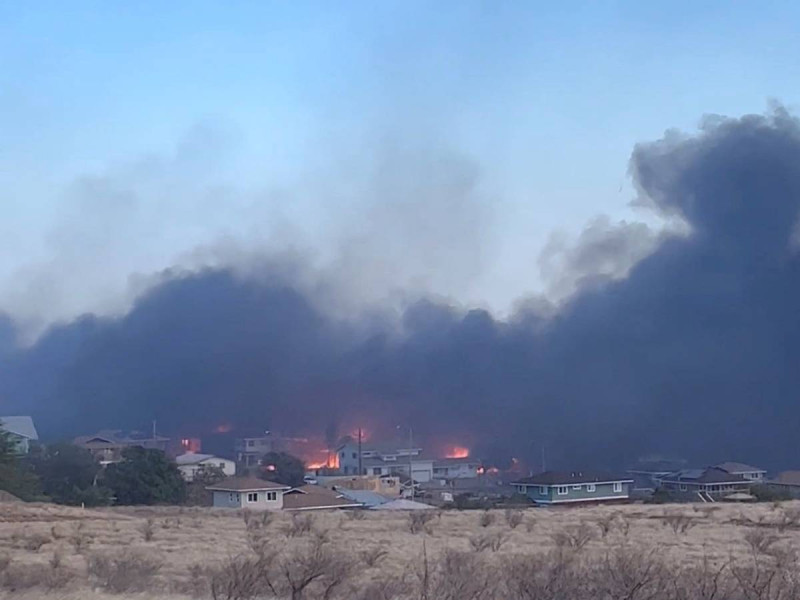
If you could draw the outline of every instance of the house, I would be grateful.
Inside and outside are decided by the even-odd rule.
[[[366,508],[371,508],[390,501],[394,498],[387,497],[379,493],[367,490],[363,490],[343,489],[337,488],[337,491],[344,496]]]
[[[362,444],[359,461],[359,444],[349,437],[336,449],[339,468],[343,474],[380,476],[393,475],[409,475],[409,470],[413,479],[419,482],[426,482],[433,479],[433,468],[434,458],[422,456],[422,449],[418,447],[412,447],[407,443],[369,444]]]
[[[156,449],[167,453],[171,438],[155,435],[142,434],[138,432],[124,433],[119,430],[103,430],[95,434],[76,437],[73,441],[73,444],[86,449],[103,465],[118,462],[122,459],[122,451],[129,447],[140,447],[148,449]]]
[[[232,477],[205,488],[213,493],[213,506],[219,508],[245,508],[255,510],[279,510],[283,508],[284,502],[284,495],[292,487],[253,477]]]
[[[747,479],[741,474],[732,474],[717,467],[709,467],[705,469],[687,469],[675,472],[658,479],[659,487],[674,496],[688,500],[713,501],[715,497],[723,497],[733,493],[748,492],[751,486],[759,481]]]
[[[634,482],[629,477],[597,472],[580,471],[564,472],[547,471],[533,476],[516,480],[511,483],[519,494],[523,494],[537,504],[550,505],[592,502],[625,501],[629,499],[630,486]]]
[[[800,498],[800,471],[794,470],[780,472],[774,479],[763,481],[771,490],[795,499]]]
[[[285,492],[283,496],[283,510],[292,511],[329,510],[360,508],[364,505],[339,492],[315,485],[304,485]]]
[[[337,476],[321,476],[316,478],[319,484],[332,489],[343,490],[362,490],[374,492],[384,496],[397,497],[401,491],[401,482],[399,476],[386,476],[353,476],[349,477]]]
[[[742,463],[734,462],[724,462],[712,467],[733,475],[741,475],[744,479],[757,482],[763,481],[766,475],[766,470]]]
[[[192,481],[198,473],[210,468],[218,468],[228,477],[235,475],[236,471],[236,466],[233,461],[207,454],[193,453],[185,453],[176,457],[175,461],[185,480]]]
[[[39,440],[38,435],[31,416],[4,416],[0,418],[0,428],[10,434],[10,438],[16,445],[17,452],[21,454],[27,454],[30,449],[30,442]]]
[[[462,458],[446,458],[434,460],[433,467],[433,479],[454,479],[477,478],[482,468],[482,462],[477,459],[468,457]]]

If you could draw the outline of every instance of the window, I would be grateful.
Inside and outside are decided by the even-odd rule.
[[[219,464],[219,468],[224,470],[225,466],[225,463],[224,462],[220,462]]]
[[[345,458],[346,454],[345,452],[341,452],[340,454],[340,458]]]
[[[679,488],[681,492],[682,491],[687,491],[687,489],[688,489],[686,484],[680,484]]]
[[[258,493],[256,492],[249,492],[247,495],[247,502],[249,503],[253,503],[258,501]]]
[[[269,501],[276,501],[277,499],[277,492],[272,491],[274,492],[267,492],[266,495],[266,500]]]
[[[615,482],[613,485],[613,491],[614,493],[618,493],[622,492],[622,483],[620,482]]]
[[[581,490],[582,486],[583,485],[573,485],[572,488],[574,490]]]
[[[596,491],[596,487],[595,484],[587,484],[587,492],[594,492]]]
[[[558,495],[567,495],[568,493],[568,486],[558,486],[557,491]]]
[[[526,492],[526,487],[523,485],[518,485],[517,487],[517,491],[522,494],[525,494]]]
[[[381,475],[381,471],[382,472],[380,467],[374,467],[372,470],[372,474],[375,475]]]
[[[357,453],[353,452],[352,454],[352,458],[355,459],[357,459]]]
[[[233,493],[229,493],[229,502],[234,503],[232,502],[236,502],[236,497],[237,495]]]
[[[249,447],[253,447],[255,444],[254,440],[247,440],[247,446]]]
[[[547,495],[548,491],[548,487],[546,486],[541,486],[540,485],[539,490],[540,495]]]

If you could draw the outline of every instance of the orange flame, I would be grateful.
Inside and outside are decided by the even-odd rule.
[[[446,458],[469,458],[470,452],[468,448],[460,446],[453,446],[445,455]]]

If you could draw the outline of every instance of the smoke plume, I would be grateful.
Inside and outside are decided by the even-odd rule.
[[[550,467],[622,466],[647,453],[673,454],[704,464],[728,458],[772,467],[796,466],[795,438],[800,425],[798,354],[800,350],[800,278],[796,239],[800,189],[800,122],[780,109],[770,115],[707,119],[697,135],[673,134],[634,149],[629,168],[638,192],[637,203],[682,226],[680,234],[660,235],[643,226],[593,222],[574,248],[554,243],[542,260],[563,300],[548,312],[531,308],[544,303],[528,301],[510,319],[501,320],[484,310],[468,310],[431,299],[418,299],[397,312],[342,314],[326,311],[301,259],[288,264],[272,256],[251,263],[247,272],[221,264],[201,271],[169,271],[120,318],[89,316],[51,329],[30,348],[16,350],[9,341],[12,324],[0,322],[3,411],[29,411],[51,435],[85,432],[101,427],[140,425],[156,418],[164,431],[209,431],[216,423],[229,422],[240,432],[251,426],[295,431],[318,431],[368,422],[384,429],[412,425],[416,434],[461,439],[468,435],[483,455],[536,458],[545,447]],[[458,200],[471,185],[469,173],[440,185]],[[419,227],[420,222],[398,223],[397,216],[378,214],[380,227]],[[433,235],[429,246],[410,248],[419,255],[448,252],[447,238],[438,249]],[[355,278],[351,262],[343,261],[342,272]],[[335,268],[321,280],[336,279]]]

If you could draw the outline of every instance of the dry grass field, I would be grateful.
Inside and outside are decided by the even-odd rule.
[[[368,600],[419,598],[459,600],[509,598],[604,598],[797,598],[795,549],[800,547],[800,505],[794,503],[747,505],[636,505],[554,509],[532,508],[521,511],[425,511],[431,518],[427,523],[411,523],[411,514],[374,511],[305,513],[295,517],[286,513],[272,514],[266,523],[260,513],[177,507],[86,509],[20,503],[0,505],[0,598],[223,598],[230,600],[250,598],[357,598]]]

